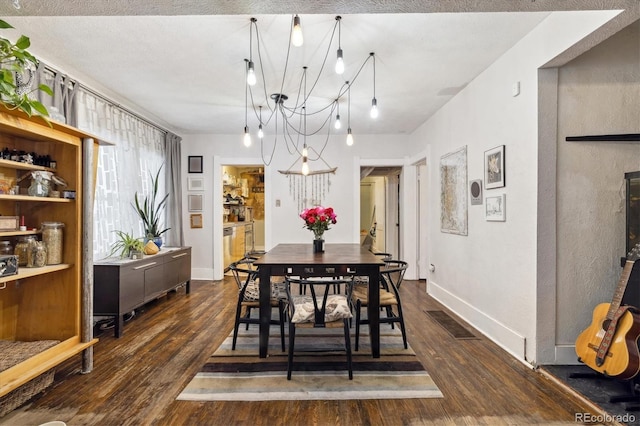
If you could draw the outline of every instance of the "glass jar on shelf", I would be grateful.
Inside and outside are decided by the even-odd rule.
[[[47,249],[46,244],[42,241],[34,241],[29,250],[27,254],[27,267],[42,267],[46,265],[47,259]]]
[[[26,266],[28,259],[28,254],[30,250],[31,245],[36,241],[36,237],[33,235],[20,236],[14,250],[14,254],[18,256],[18,266]]]
[[[47,171],[32,171],[31,174],[32,178],[31,183],[28,189],[28,195],[32,196],[43,197],[47,197],[49,194],[49,189],[51,177],[52,173]]]
[[[46,264],[50,265],[61,264],[63,256],[63,231],[64,223],[60,222],[42,222],[42,241],[46,244],[47,254],[47,259]]]
[[[12,255],[14,254],[14,250],[11,244],[11,241],[6,240],[2,240],[1,242],[0,240],[0,255]]]

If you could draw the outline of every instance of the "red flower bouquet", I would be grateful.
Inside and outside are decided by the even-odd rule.
[[[305,222],[305,227],[313,232],[315,239],[322,239],[323,233],[329,229],[329,224],[337,224],[337,216],[334,212],[333,208],[317,206],[312,208],[306,209],[299,215]]]

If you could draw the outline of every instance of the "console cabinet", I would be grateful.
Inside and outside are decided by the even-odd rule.
[[[53,122],[49,124],[39,117],[29,117],[22,112],[9,110],[0,105],[0,148],[47,156],[57,161],[56,168],[51,168],[14,160],[0,160],[0,172],[2,180],[0,187],[0,215],[24,218],[25,230],[2,227],[0,239],[13,241],[14,246],[18,237],[26,235],[38,235],[42,221],[64,222],[63,236],[62,263],[37,267],[19,267],[17,274],[0,277],[0,340],[7,346],[45,341],[54,343],[0,372],[0,401],[11,392],[18,392],[23,385],[49,372],[58,365],[75,355],[83,353],[84,361],[92,359],[91,346],[98,341],[91,336],[90,320],[90,283],[84,279],[83,269],[90,267],[91,261],[83,252],[83,208],[86,197],[91,198],[92,191],[84,186],[85,176],[91,173],[95,176],[95,161],[91,164],[91,158],[95,158],[100,142],[96,137],[64,124]],[[61,198],[30,196],[26,190],[32,171],[50,171],[67,182],[67,189],[75,190],[75,198]],[[12,354],[2,351],[0,361],[11,360]],[[85,373],[91,371],[90,361],[82,366]]]
[[[94,263],[94,316],[113,316],[115,321],[114,333],[116,337],[120,337],[123,331],[124,315],[182,285],[186,285],[186,293],[190,294],[191,264],[191,247],[163,248],[158,254],[146,256],[138,260],[120,259]]]

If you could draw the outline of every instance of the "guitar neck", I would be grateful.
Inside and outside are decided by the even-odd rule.
[[[635,261],[627,260],[624,267],[622,272],[616,289],[606,317],[609,320],[613,320],[615,315],[621,304],[625,290],[633,268]]]

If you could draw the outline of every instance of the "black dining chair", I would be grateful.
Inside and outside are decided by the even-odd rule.
[[[309,278],[299,278],[285,277],[286,291],[288,299],[289,339],[287,379],[291,380],[295,347],[296,328],[332,328],[343,327],[349,379],[353,379],[352,358],[350,331],[350,320],[352,316],[348,299],[349,295],[330,293],[330,288],[335,285],[345,285],[349,294],[353,283],[353,278],[331,279]],[[291,284],[296,284],[309,290],[309,294],[293,295],[291,291]]]
[[[380,268],[380,294],[379,299],[380,308],[386,312],[386,316],[381,316],[379,320],[380,324],[386,323],[391,324],[393,329],[395,323],[399,324],[403,340],[404,348],[408,349],[405,326],[399,289],[402,283],[408,265],[406,261],[386,259],[384,267]],[[368,292],[368,280],[359,280],[353,287],[350,300],[352,306],[355,311],[356,332],[355,333],[355,351],[358,351],[359,344],[360,326],[363,324],[369,324],[368,319],[362,318],[362,309],[367,307],[369,303]]]
[[[253,263],[256,259],[255,257],[247,256],[242,259],[233,263],[229,266],[238,287],[238,295],[235,318],[233,339],[232,344],[232,350],[235,350],[236,346],[239,328],[240,324],[246,324],[247,330],[250,324],[260,324],[259,318],[251,318],[251,310],[254,308],[259,309],[259,287],[258,272]],[[271,295],[270,299],[271,307],[278,309],[278,320],[272,319],[270,323],[280,326],[281,342],[282,351],[285,352],[285,340],[284,325],[286,321],[286,301],[287,297],[285,289],[284,283],[272,283],[271,288]]]

